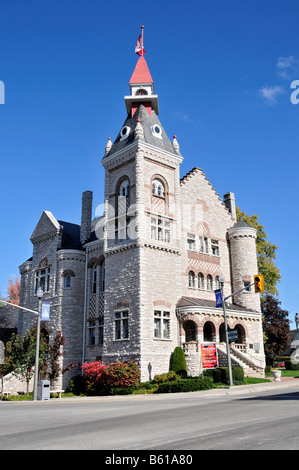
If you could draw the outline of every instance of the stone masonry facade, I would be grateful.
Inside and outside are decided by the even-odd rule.
[[[131,94],[125,97],[127,117],[114,142],[108,140],[102,161],[105,171],[104,216],[92,219],[92,191],[85,191],[82,196],[81,226],[57,220],[51,212],[44,211],[32,235],[33,256],[20,266],[21,280],[21,305],[36,311],[38,303],[36,294],[38,286],[44,290],[43,300],[51,303],[51,319],[41,325],[52,342],[58,330],[62,332],[66,341],[62,365],[102,360],[105,365],[118,360],[128,361],[134,359],[140,367],[142,381],[152,379],[155,375],[169,370],[171,356],[176,346],[180,346],[185,350],[190,375],[198,375],[202,370],[200,351],[200,343],[216,342],[221,357],[226,357],[222,308],[216,308],[214,290],[220,288],[220,276],[225,275],[224,290],[226,296],[245,287],[243,291],[231,298],[227,305],[228,324],[234,335],[231,350],[235,363],[241,365],[249,375],[263,375],[264,359],[260,304],[259,296],[250,286],[257,271],[256,231],[241,220],[236,221],[234,193],[227,193],[222,200],[200,168],[194,168],[184,177],[180,178],[180,166],[183,160],[176,137],[170,142],[158,118],[158,97],[154,93],[153,82],[143,55],[138,61],[130,82]],[[34,315],[19,313],[18,333],[24,334],[36,322]],[[58,387],[65,387],[70,375],[62,375]]]

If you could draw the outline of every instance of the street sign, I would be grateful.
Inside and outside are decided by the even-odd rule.
[[[42,302],[41,317],[41,321],[50,321],[50,303],[48,302]]]
[[[235,329],[228,329],[228,333],[229,341],[231,342],[235,342],[238,338],[238,331]]]
[[[213,292],[215,292],[216,300],[216,307],[222,307],[222,294],[221,289],[218,289]]]
[[[212,342],[208,343],[201,343],[201,348],[202,368],[205,369],[211,369],[216,368],[219,366],[218,361],[218,357],[217,352],[216,343]]]

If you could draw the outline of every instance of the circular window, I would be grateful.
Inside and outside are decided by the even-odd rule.
[[[154,136],[162,139],[162,130],[160,126],[156,124],[152,126],[152,133]]]
[[[121,140],[122,140],[128,137],[128,136],[130,132],[130,128],[129,126],[125,126],[121,129],[120,134]]]

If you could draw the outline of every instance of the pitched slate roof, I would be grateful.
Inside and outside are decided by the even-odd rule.
[[[199,307],[203,308],[205,307],[212,308],[216,308],[216,301],[189,297],[182,296],[184,297],[181,297],[176,306],[177,308],[184,307]],[[234,304],[231,304],[227,305],[227,310],[234,311],[255,312],[254,310],[250,310],[242,306],[239,306]]]
[[[83,249],[80,240],[80,226],[76,224],[71,223],[62,221],[58,221],[60,225],[64,226],[63,227],[63,231],[61,249],[70,249],[81,250]]]
[[[144,142],[152,145],[160,149],[177,155],[175,151],[154,110],[151,111],[151,117],[149,114],[144,105],[140,104],[135,113],[133,117],[128,115],[121,129],[126,126],[130,127],[130,132],[127,138],[121,140],[120,131],[116,138],[110,150],[106,156],[102,159],[104,159],[119,151],[124,149],[135,141],[135,130],[137,123],[137,119],[139,119],[143,129],[144,135]],[[153,135],[152,128],[155,125],[160,125],[162,132],[162,139]]]

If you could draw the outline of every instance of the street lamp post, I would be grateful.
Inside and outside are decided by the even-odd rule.
[[[43,291],[40,287],[37,291],[37,295],[39,303],[38,306],[37,326],[36,343],[35,367],[34,380],[33,400],[37,400],[37,386],[38,382],[39,364],[39,353],[40,333],[40,328],[41,310],[42,302],[41,300],[43,295]]]
[[[224,320],[225,330],[226,347],[227,351],[227,358],[228,366],[229,382],[230,386],[233,386],[232,371],[229,342],[228,331],[227,319],[226,314],[226,307],[225,303],[226,299],[224,296],[224,284],[225,278],[223,274],[221,274],[219,280],[220,280],[222,299],[222,303]]]

